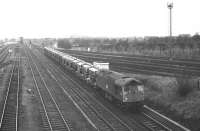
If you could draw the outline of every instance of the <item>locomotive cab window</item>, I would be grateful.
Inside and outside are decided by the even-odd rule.
[[[136,93],[137,86],[137,82],[133,81],[130,82],[125,85],[124,91],[130,93]]]

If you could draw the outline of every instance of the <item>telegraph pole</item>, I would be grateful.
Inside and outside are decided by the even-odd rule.
[[[167,6],[170,11],[170,34],[169,34],[171,38],[172,36],[172,13],[173,3],[168,3]]]

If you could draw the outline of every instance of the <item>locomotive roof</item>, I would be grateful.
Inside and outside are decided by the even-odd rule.
[[[134,82],[134,84],[140,84],[141,82],[134,78],[128,77],[122,78],[124,77],[121,78],[116,80],[115,83],[116,84],[122,86],[126,85],[132,82]]]
[[[101,69],[100,74],[104,76],[108,76],[114,79],[118,79],[124,77],[122,76],[126,76],[124,74],[117,72],[109,70],[102,70]]]
[[[117,72],[109,70],[103,70],[105,71],[100,71],[100,74],[104,77],[108,77],[116,81],[114,82],[118,85],[123,86],[133,81],[137,82],[135,83],[140,83],[140,81],[132,77],[130,77],[124,74]]]

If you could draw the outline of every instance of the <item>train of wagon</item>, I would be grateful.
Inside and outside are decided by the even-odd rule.
[[[142,107],[144,99],[144,85],[138,79],[131,77],[128,76],[122,73],[117,72],[110,70],[109,69],[108,63],[102,62],[93,62],[93,64],[87,62],[77,58],[70,55],[48,47],[44,47],[44,54],[60,64],[66,69],[70,70],[75,73],[79,77],[84,80],[98,91],[103,94],[104,97],[113,103],[117,104],[121,107],[131,109],[139,109]]]

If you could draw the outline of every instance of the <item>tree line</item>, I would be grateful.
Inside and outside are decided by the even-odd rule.
[[[154,56],[169,57],[194,58],[199,56],[200,52],[200,34],[196,34],[192,36],[188,35],[181,35],[174,37],[155,37],[133,38],[73,38],[59,39],[57,40],[58,44],[58,47],[65,48],[69,49],[72,48],[78,47],[84,49],[82,50],[89,48],[93,51],[103,52],[116,53],[123,53],[139,55],[147,55]]]

